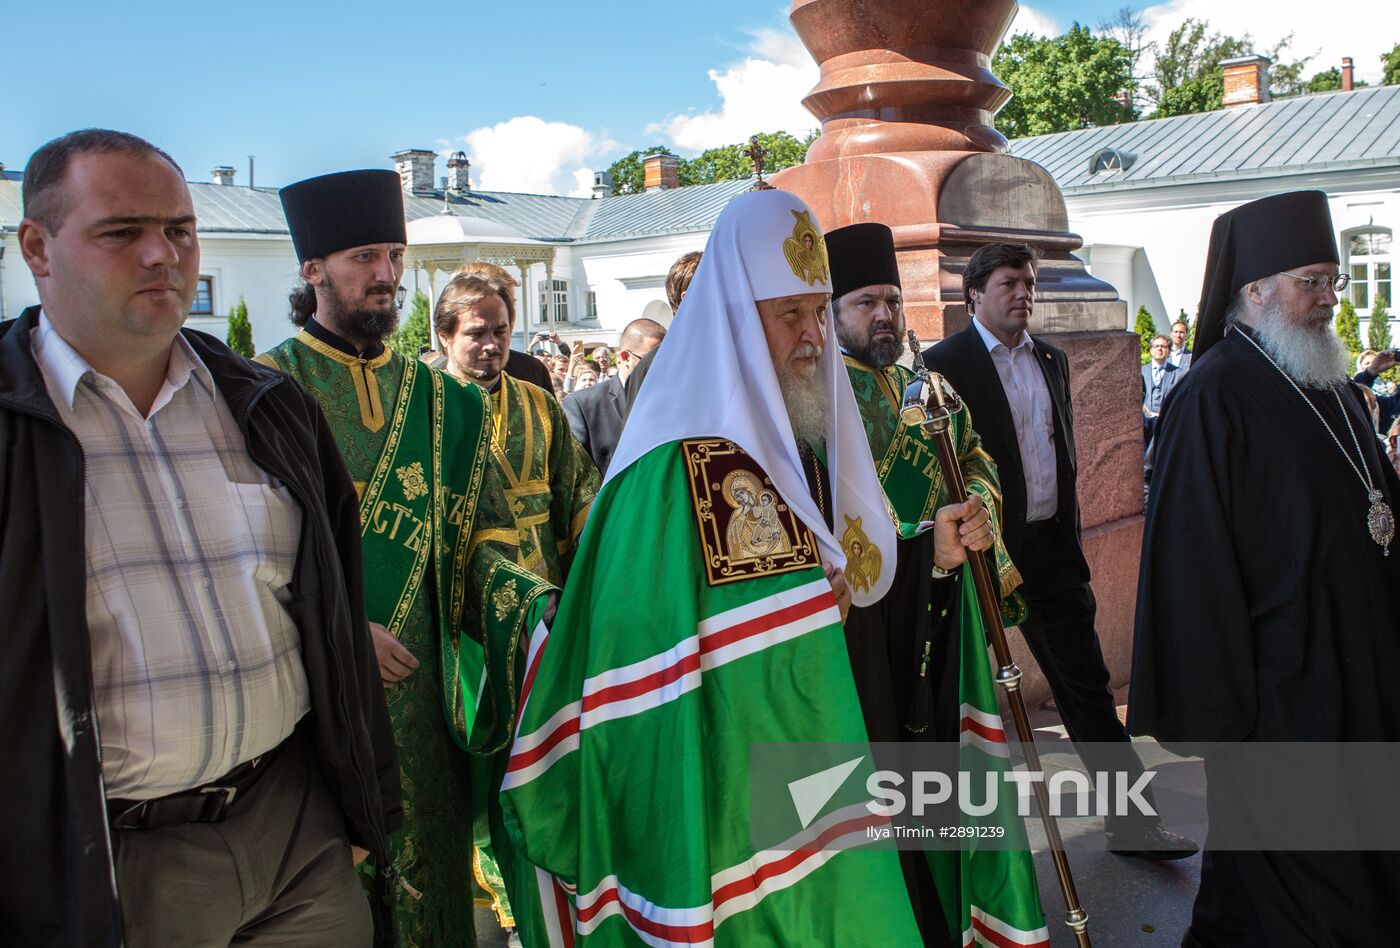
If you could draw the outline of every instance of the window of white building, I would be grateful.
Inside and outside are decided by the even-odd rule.
[[[598,319],[596,293],[590,289],[586,294],[585,301],[585,319],[594,320]]]
[[[190,316],[213,316],[213,295],[212,288],[213,278],[209,276],[201,276],[198,280],[196,293],[191,305]]]
[[[1348,240],[1348,272],[1352,278],[1349,288],[1353,305],[1360,311],[1369,311],[1374,305],[1382,304],[1389,308],[1392,303],[1392,263],[1391,252],[1392,236],[1390,230],[1375,229],[1352,234]]]
[[[540,289],[540,311],[542,319],[552,315],[554,321],[565,322],[569,321],[568,298],[568,280],[552,280],[553,298],[554,308],[552,314],[546,314],[546,289],[544,284]]]

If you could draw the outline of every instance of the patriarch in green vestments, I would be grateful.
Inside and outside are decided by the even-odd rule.
[[[679,315],[633,407],[578,550],[553,629],[531,640],[521,717],[503,785],[506,807],[547,906],[545,946],[889,946],[921,943],[894,852],[860,849],[866,828],[879,822],[859,798],[863,775],[812,819],[783,824],[771,839],[750,817],[750,754],[754,743],[863,742],[866,737],[842,631],[844,606],[878,601],[890,584],[895,536],[826,315],[829,287],[825,249],[810,209],[786,192],[768,190],[739,195],[721,213]]]
[[[397,321],[396,295],[403,268],[406,234],[399,177],[388,171],[359,171],[321,176],[289,186],[280,192],[305,283],[291,296],[298,333],[257,358],[289,374],[318,398],[359,492],[366,572],[366,605],[399,748],[406,823],[390,842],[397,886],[384,892],[366,880],[379,913],[375,939],[379,945],[468,946],[475,944],[471,898],[471,775],[477,766],[466,752],[490,754],[506,743],[515,714],[513,680],[522,632],[542,622],[550,605],[550,582],[520,564],[519,532],[493,452],[491,415],[485,392],[388,349],[383,342]]]

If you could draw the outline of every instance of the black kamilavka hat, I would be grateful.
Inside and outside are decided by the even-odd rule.
[[[1327,199],[1323,191],[1307,190],[1279,194],[1253,201],[1220,215],[1213,224],[1197,318],[1193,360],[1199,360],[1206,350],[1224,336],[1226,311],[1242,287],[1252,282],[1299,266],[1340,261]]]
[[[308,179],[283,187],[279,193],[298,260],[316,259],[343,249],[371,244],[407,242],[401,179],[397,172],[386,170],[360,170],[329,174]]]
[[[888,226],[880,223],[868,222],[854,224],[833,230],[824,235],[831,272],[833,297],[839,297],[854,290],[873,285],[888,285],[901,286],[892,231]]]

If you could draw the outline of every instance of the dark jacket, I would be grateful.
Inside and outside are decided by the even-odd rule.
[[[1020,561],[1024,549],[1027,500],[1025,476],[1009,404],[993,361],[977,328],[970,324],[964,329],[923,353],[926,367],[945,376],[969,407],[975,428],[982,440],[982,446],[995,461],[1003,494],[1003,534],[1012,561]],[[1033,336],[1035,359],[1045,376],[1051,400],[1054,426],[1053,438],[1057,463],[1058,516],[1066,520],[1078,534],[1079,512],[1076,488],[1077,466],[1067,357],[1063,351]]]
[[[606,476],[607,468],[618,444],[623,426],[625,395],[624,385],[618,376],[611,376],[604,381],[585,389],[574,391],[564,398],[562,405],[573,434],[592,458],[601,475]]]
[[[664,343],[664,338],[661,343],[645,354],[631,371],[624,385],[623,416],[624,423],[640,391],[641,386],[660,348]]]
[[[1147,410],[1160,411],[1167,395],[1184,376],[1186,371],[1166,361],[1163,365],[1163,376],[1160,396],[1160,400],[1154,409],[1151,403],[1150,395],[1152,384],[1151,375],[1153,364],[1149,362],[1141,367],[1141,377],[1143,388],[1143,408]]]
[[[85,606],[85,463],[78,441],[60,421],[30,349],[30,333],[37,323],[37,307],[0,326],[0,603],[5,615],[0,627],[0,756],[10,769],[0,784],[0,863],[10,868],[7,883],[0,887],[0,930],[7,945],[118,946],[123,938],[106,815]],[[385,865],[386,833],[402,821],[397,754],[363,605],[360,535],[357,496],[324,417],[314,399],[289,378],[236,356],[211,336],[186,329],[182,333],[203,361],[243,432],[250,457],[260,468],[284,482],[303,510],[303,520],[289,608],[298,626],[312,709],[302,724],[315,745],[328,784],[343,810],[349,838]]]
[[[552,395],[554,391],[552,380],[549,370],[536,357],[514,350],[510,350],[504,368],[505,372],[518,379],[535,384]]]

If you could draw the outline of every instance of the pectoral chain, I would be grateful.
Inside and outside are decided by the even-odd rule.
[[[1374,483],[1354,428],[1346,411],[1336,386],[1331,387],[1356,450],[1357,460],[1353,460],[1334,430],[1311,400],[1307,398],[1299,386],[1249,334],[1241,332],[1242,336],[1255,347],[1288,382],[1313,412],[1330,436],[1365,488],[1370,506],[1367,515],[1367,527],[1374,542],[1381,547],[1385,556],[1389,554],[1389,545],[1394,538],[1396,530],[1394,513]]]

